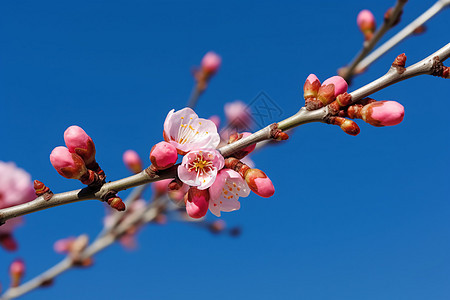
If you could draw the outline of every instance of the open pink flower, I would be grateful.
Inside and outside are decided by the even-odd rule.
[[[250,194],[250,189],[245,181],[240,174],[233,170],[229,169],[222,169],[218,174],[216,179],[209,189],[210,194],[209,209],[216,216],[220,217],[222,211],[229,212],[240,209],[240,202],[238,201],[239,197],[246,197]]]
[[[218,151],[214,149],[203,149],[201,150],[195,150],[188,153],[184,156],[181,164],[178,168],[178,175],[181,181],[190,186],[197,187],[200,191],[209,188],[213,183],[216,178],[218,171],[224,167],[224,159]]]
[[[31,177],[27,172],[22,169],[18,168],[15,164],[11,162],[7,163],[0,161],[0,209],[6,208],[28,202],[36,198]]]
[[[173,110],[169,112],[164,123],[164,139],[177,148],[178,153],[183,155],[192,150],[203,148],[216,148],[220,141],[220,137],[217,132],[217,128],[213,121],[205,119],[199,118],[197,114],[190,108],[185,108],[176,112]]]

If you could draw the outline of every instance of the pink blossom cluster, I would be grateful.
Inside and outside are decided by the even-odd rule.
[[[162,194],[170,190],[171,196],[178,201],[184,200],[186,211],[190,217],[201,218],[210,210],[215,216],[220,216],[222,211],[227,212],[238,210],[240,206],[239,198],[248,196],[251,189],[246,181],[245,174],[241,174],[230,168],[225,168],[225,159],[217,149],[221,140],[214,121],[201,118],[190,108],[185,108],[179,111],[170,111],[165,120],[163,135],[165,142],[160,142],[153,147],[150,154],[152,165],[156,170],[162,170],[172,166],[177,162],[177,154],[183,155],[181,163],[177,168],[178,177],[182,184],[176,184],[171,180],[166,180],[155,183],[154,187],[157,194]],[[261,189],[269,189],[265,196],[271,196],[274,191],[272,182],[264,175],[270,185]],[[249,146],[247,150],[246,155],[253,150],[255,146]],[[265,194],[260,191],[260,195]]]

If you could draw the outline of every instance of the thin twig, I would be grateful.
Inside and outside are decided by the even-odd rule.
[[[401,14],[404,6],[408,0],[398,0],[390,15],[388,19],[384,21],[380,28],[374,33],[373,37],[369,40],[364,42],[363,47],[357,55],[348,66],[344,67],[339,74],[349,83],[355,71],[356,66],[360,63],[360,61],[366,57],[375,46],[381,38],[385,35],[387,31],[393,27],[395,22]]]
[[[430,8],[417,18],[406,26],[400,31],[383,44],[376,49],[355,66],[355,70],[354,73],[358,74],[391,49],[413,33],[414,31],[438,13],[445,8],[450,6],[450,0],[439,0],[430,7]]]

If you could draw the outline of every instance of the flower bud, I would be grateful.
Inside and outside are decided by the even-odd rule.
[[[73,179],[80,179],[88,174],[85,163],[81,157],[77,154],[69,152],[68,148],[61,146],[54,148],[50,155],[50,159],[51,163],[56,170],[61,175],[66,178]]]
[[[175,164],[178,158],[177,150],[172,144],[162,141],[152,147],[150,154],[150,159],[153,166],[158,170],[163,170],[169,168]]]
[[[11,287],[16,287],[20,285],[20,282],[24,275],[25,271],[25,266],[24,262],[20,259],[15,259],[11,264],[9,270],[10,275],[11,279]]]
[[[376,25],[375,18],[371,11],[370,11],[366,9],[361,11],[360,11],[357,17],[357,24],[359,28],[364,35],[366,41],[371,39],[376,28]]]
[[[361,111],[361,118],[366,122],[374,126],[380,127],[385,126],[391,126],[399,124],[403,120],[404,116],[404,107],[397,102],[393,101],[377,101],[364,106]]]
[[[156,195],[157,196],[161,196],[167,194],[169,189],[168,187],[169,185],[172,181],[172,179],[163,179],[165,180],[160,180],[152,183],[152,187]]]
[[[61,239],[56,241],[53,246],[54,251],[57,253],[63,254],[65,253],[69,253],[73,243],[74,243],[75,239],[74,237],[69,237],[67,238]]]
[[[239,129],[248,130],[251,126],[253,122],[251,114],[249,107],[241,101],[238,100],[233,102],[225,104],[224,109],[225,114],[228,122],[232,127]]]
[[[95,155],[96,153],[95,146],[92,140],[81,127],[75,125],[68,127],[64,133],[64,140],[67,147],[71,153],[75,153],[79,155],[84,161],[87,166],[88,166],[95,161]]]
[[[125,211],[126,207],[124,203],[121,198],[116,196],[117,197],[114,197],[107,199],[107,202],[110,206],[118,211]]]
[[[127,168],[132,172],[136,174],[142,171],[142,163],[141,159],[135,150],[128,150],[124,152],[123,157],[123,161]]]
[[[274,194],[275,190],[272,182],[267,176],[264,172],[258,169],[249,169],[245,174],[245,178],[246,182],[252,191],[258,195],[265,198],[270,197]]]
[[[8,251],[15,251],[19,248],[18,247],[17,243],[12,234],[8,233],[2,233],[4,234],[0,234],[0,244],[2,247],[3,248]],[[3,226],[5,226],[4,224]]]
[[[338,76],[334,76],[324,81],[318,92],[318,99],[324,104],[322,105],[327,105],[333,101],[334,101],[337,96],[347,91],[348,85],[347,83],[342,77]]]
[[[209,229],[212,233],[216,234],[220,233],[225,229],[226,225],[225,221],[221,219],[219,219],[209,224]]]
[[[307,78],[304,84],[303,91],[304,89],[304,99],[314,98],[317,97],[317,94],[321,84],[319,80],[315,74],[310,74]]]
[[[210,51],[211,52],[206,53],[201,62],[201,68],[202,68],[204,72],[212,74],[216,73],[220,67],[221,63],[221,57],[214,52]]]
[[[201,218],[205,216],[208,210],[209,204],[208,202],[210,197],[208,189],[200,190],[195,187],[191,187],[185,197],[186,205],[186,211],[188,215],[192,218],[197,218],[195,219]]]

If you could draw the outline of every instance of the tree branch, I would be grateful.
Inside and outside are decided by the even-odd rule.
[[[355,67],[354,73],[358,73],[365,69],[384,54],[402,41],[407,37],[411,35],[414,31],[438,13],[445,8],[450,6],[450,0],[439,0],[435,3],[427,10],[424,13],[414,20],[395,35],[359,62]]]
[[[345,80],[349,82],[355,71],[356,66],[369,54],[381,38],[385,35],[387,31],[393,27],[395,22],[399,17],[403,11],[403,8],[407,1],[408,0],[397,0],[396,4],[391,13],[388,19],[384,21],[381,27],[376,31],[371,39],[363,43],[363,47],[357,55],[348,66],[344,67],[340,73],[340,74]]]
[[[0,210],[0,224],[12,218],[52,207],[90,199],[102,200],[104,195],[111,191],[118,192],[133,187],[168,178],[175,178],[178,164],[168,169],[151,175],[145,170],[138,174],[115,181],[104,184],[100,189],[95,191],[88,187],[84,189],[61,193],[53,195],[51,199],[46,201],[42,196],[30,202],[16,206]],[[409,78],[420,75],[427,74],[433,75],[439,63],[445,61],[450,55],[450,43],[449,43],[434,53],[413,65],[407,68],[393,67],[383,76],[376,80],[350,93],[352,97],[352,103],[356,102],[374,93],[391,85]],[[294,115],[278,123],[270,125],[247,137],[225,146],[218,149],[222,155],[226,157],[239,150],[256,143],[274,138],[273,133],[274,129],[279,129],[283,131],[311,122],[323,122],[330,113],[328,106],[316,110],[308,111],[303,107]]]

